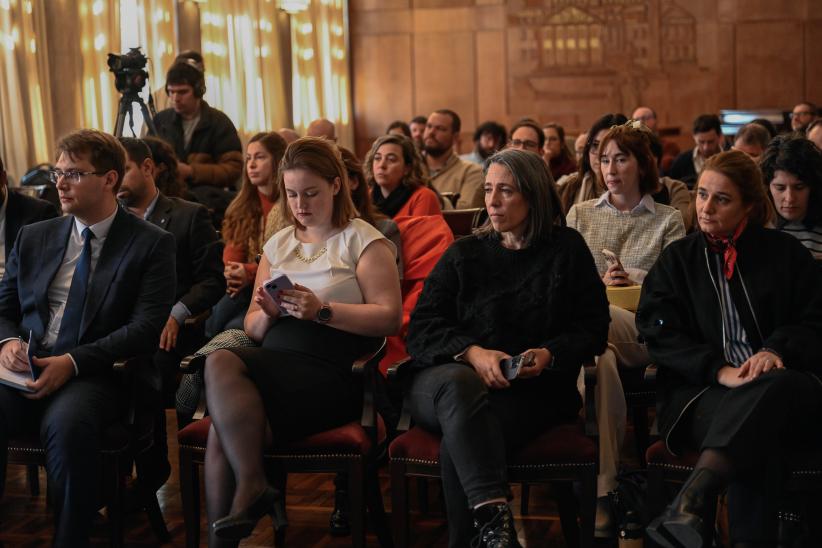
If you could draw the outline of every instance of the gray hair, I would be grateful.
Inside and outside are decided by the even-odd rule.
[[[483,169],[485,177],[492,164],[502,165],[512,174],[515,184],[529,205],[529,213],[526,221],[527,225],[524,235],[526,244],[530,245],[536,241],[550,238],[554,226],[566,226],[555,184],[549,168],[542,158],[535,153],[516,149],[503,149],[490,157],[485,161]],[[473,232],[480,237],[499,236],[489,220]]]

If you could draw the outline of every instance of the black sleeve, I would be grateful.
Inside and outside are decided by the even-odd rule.
[[[660,367],[670,368],[686,379],[691,384],[698,386],[717,384],[716,376],[719,369],[727,364],[722,351],[703,339],[699,334],[690,309],[697,303],[691,303],[678,288],[685,282],[685,277],[676,278],[677,265],[672,261],[673,251],[670,247],[665,249],[644,280],[636,320],[638,331],[644,339],[653,362]]]
[[[17,337],[22,333],[19,327],[22,317],[22,313],[18,291],[19,248],[25,227],[23,227],[18,234],[5,266],[5,271],[0,286],[0,340]]]
[[[198,315],[216,304],[225,293],[226,283],[223,273],[223,264],[222,260],[223,244],[218,238],[206,208],[198,205],[192,216],[189,228],[189,238],[190,262],[193,281],[191,289],[179,299],[189,310],[194,315]]]
[[[605,351],[607,341],[610,318],[609,308],[604,285],[597,272],[593,258],[589,249],[581,235],[572,229],[568,229],[570,235],[566,249],[568,267],[565,272],[567,282],[562,290],[565,295],[567,318],[563,331],[540,345],[550,350],[554,358],[551,369],[578,371],[580,365]]]
[[[479,343],[478,339],[470,333],[460,328],[457,307],[457,303],[461,282],[459,274],[460,263],[458,246],[452,245],[443,255],[425,281],[422,292],[411,315],[406,342],[406,349],[417,365],[422,367],[441,364],[453,361],[453,357],[471,345]]]
[[[822,374],[822,269],[805,247],[796,239],[792,238],[787,241],[790,251],[788,264],[779,264],[779,270],[782,283],[789,283],[792,289],[791,303],[784,303],[789,309],[791,317],[790,323],[778,326],[772,332],[763,342],[763,346],[775,350],[782,358],[786,367]]]

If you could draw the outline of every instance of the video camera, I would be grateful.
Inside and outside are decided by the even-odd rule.
[[[120,55],[109,53],[107,62],[109,69],[115,76],[115,85],[117,90],[124,95],[137,95],[143,88],[149,76],[148,72],[145,69],[148,59],[141,51],[140,47],[130,48],[130,52]]]

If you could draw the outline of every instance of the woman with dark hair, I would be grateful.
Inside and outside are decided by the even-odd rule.
[[[263,132],[253,136],[247,145],[242,187],[226,209],[222,227],[222,237],[226,243],[223,255],[227,288],[225,297],[214,307],[212,315],[206,322],[206,335],[212,337],[226,329],[240,328],[251,298],[250,288],[257,274],[257,257],[260,253],[263,245],[273,234],[288,224],[278,205],[281,201],[280,191],[277,185],[278,165],[287,147],[285,140],[275,132]]]
[[[411,139],[411,131],[409,125],[405,122],[400,120],[396,120],[387,127],[385,134],[403,135]]]
[[[670,453],[700,451],[695,469],[666,511],[647,528],[652,539],[665,547],[711,546],[717,496],[727,489],[730,540],[733,546],[775,546],[777,542],[777,513],[782,491],[786,452],[796,448],[807,450],[822,446],[822,383],[822,276],[813,258],[797,240],[781,231],[766,228],[774,214],[758,167],[743,152],[731,150],[708,158],[697,182],[695,209],[699,230],[666,248],[644,281],[636,323],[657,368],[658,429]]]
[[[760,167],[769,190],[768,194],[774,205],[777,213],[776,228],[789,233],[800,240],[818,258],[822,258],[822,152],[810,141],[798,135],[781,135],[771,141],[760,161]]]
[[[543,125],[542,129],[544,134],[545,140],[542,152],[543,158],[548,164],[555,182],[563,176],[573,173],[577,170],[577,164],[573,153],[566,142],[564,128],[560,125],[554,122]]]
[[[474,235],[455,241],[430,273],[411,319],[406,344],[414,363],[407,396],[415,422],[427,430],[441,434],[440,464],[448,518],[450,546],[466,546],[474,535],[474,547],[520,547],[507,501],[510,494],[506,478],[506,456],[553,425],[576,420],[582,402],[575,383],[582,363],[604,350],[608,323],[607,302],[591,256],[578,232],[566,228],[547,166],[537,154],[505,148],[486,161],[484,191],[489,220]],[[506,380],[500,368],[500,361],[522,353],[533,360],[514,380]]]
[[[376,139],[366,157],[364,168],[366,182],[371,190],[371,199],[379,211],[389,217],[425,215],[441,215],[441,203],[438,194],[428,186],[422,166],[423,161],[411,140],[402,136],[386,135]]]
[[[263,448],[274,441],[290,441],[346,424],[360,415],[363,395],[351,372],[351,362],[374,345],[374,338],[393,334],[400,328],[401,302],[393,245],[370,225],[358,217],[348,189],[347,174],[337,147],[326,139],[306,137],[291,144],[282,159],[278,179],[281,215],[292,224],[276,233],[265,243],[253,290],[253,299],[244,322],[244,330],[260,347],[218,350],[208,356],[205,367],[205,385],[212,421],[205,458],[206,495],[210,529],[209,546],[236,545],[237,541],[251,534],[258,520],[267,513],[273,515],[275,528],[285,525],[283,493],[268,485],[263,464]],[[293,287],[273,295],[262,286],[266,280],[286,275]]]
[[[579,231],[588,245],[605,286],[627,286],[639,284],[665,247],[685,235],[682,217],[677,209],[654,202],[652,195],[660,187],[656,160],[650,149],[650,131],[637,120],[610,128],[600,139],[597,184],[608,189],[598,198],[573,205],[567,215],[568,226]],[[608,492],[616,488],[619,457],[627,420],[627,409],[617,367],[644,367],[650,363],[645,346],[638,342],[634,313],[611,304],[609,308],[611,319],[608,337],[609,349],[598,359],[596,370],[597,378],[596,391],[600,437],[600,466],[598,484],[599,503],[596,535],[602,537],[612,536],[612,529],[606,503]]]
[[[567,213],[574,204],[597,198],[604,190],[598,186],[598,178],[596,174],[599,170],[599,149],[600,143],[609,129],[614,126],[623,124],[627,122],[627,118],[621,114],[606,114],[595,122],[588,132],[580,164],[576,175],[572,174],[566,177],[562,181],[558,181],[558,189],[562,211]]]
[[[152,136],[146,136],[141,139],[150,147],[155,167],[153,175],[155,182],[159,190],[165,195],[171,197],[177,197],[190,200],[194,197],[188,193],[185,183],[181,181],[178,175],[178,160],[173,148],[165,140]]]

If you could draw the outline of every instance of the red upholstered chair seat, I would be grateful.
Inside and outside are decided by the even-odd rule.
[[[699,453],[695,451],[690,451],[678,456],[671,454],[666,447],[664,441],[658,440],[649,447],[646,452],[646,459],[649,465],[692,469],[699,457]]]
[[[371,450],[371,442],[358,421],[353,421],[342,426],[306,437],[295,441],[270,448],[267,452],[299,454],[311,454],[320,453],[325,454],[337,452],[342,453],[351,453],[365,455]],[[178,439],[181,445],[206,448],[208,432],[211,425],[211,417],[206,417],[201,420],[191,423],[178,433]],[[385,441],[386,431],[382,418],[378,416],[378,436],[380,441]]]
[[[570,464],[595,462],[597,451],[595,443],[583,434],[577,424],[567,424],[553,428],[537,437],[525,446],[508,465],[513,466],[538,466],[546,463],[557,464]],[[438,464],[440,444],[440,436],[415,426],[392,442],[389,448],[389,455],[392,460],[402,460],[430,464]]]

